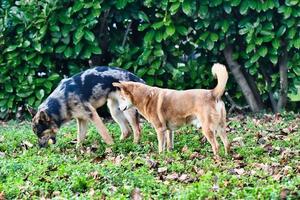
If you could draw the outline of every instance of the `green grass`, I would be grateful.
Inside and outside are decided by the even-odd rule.
[[[201,142],[202,136],[194,129],[190,127],[183,127],[176,132],[174,151],[159,155],[157,151],[157,145],[156,134],[149,124],[143,124],[141,144],[133,144],[131,137],[124,141],[119,141],[120,131],[118,126],[113,123],[107,123],[108,128],[115,138],[115,144],[112,148],[112,152],[105,152],[106,147],[94,127],[90,125],[88,137],[81,150],[75,150],[75,144],[71,142],[76,138],[76,126],[74,122],[64,126],[59,132],[56,144],[44,149],[37,148],[37,138],[32,132],[29,122],[20,123],[16,122],[2,123],[0,130],[0,195],[8,199],[36,199],[42,197],[50,198],[83,199],[99,199],[104,197],[108,199],[129,199],[134,188],[139,188],[144,199],[216,199],[276,199],[287,196],[288,199],[295,199],[300,197],[300,159],[299,155],[300,145],[300,116],[292,113],[285,113],[277,116],[267,115],[255,116],[235,116],[228,119],[228,131],[233,151],[232,155],[225,156],[222,144],[220,154],[222,158],[220,162],[213,159],[211,148],[208,142]]]

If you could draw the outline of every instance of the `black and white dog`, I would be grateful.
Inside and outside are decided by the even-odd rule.
[[[134,142],[138,144],[140,137],[140,131],[138,114],[135,108],[132,108],[122,112],[119,108],[121,100],[119,92],[112,84],[113,82],[126,81],[131,81],[145,83],[144,81],[130,72],[116,67],[110,67],[103,66],[90,69],[75,75],[71,78],[63,79],[55,90],[50,95],[39,107],[32,120],[32,124],[33,130],[39,138],[39,146],[44,147],[51,143],[56,143],[55,135],[62,124],[74,118],[77,120],[78,129],[77,144],[78,145],[84,140],[87,132],[87,125],[88,121],[92,121],[96,127],[106,144],[113,144],[113,140],[100,117],[95,110],[102,106],[107,102],[108,107],[113,118],[119,125],[121,129],[121,139],[127,138],[131,131],[130,127],[131,125],[134,135]]]

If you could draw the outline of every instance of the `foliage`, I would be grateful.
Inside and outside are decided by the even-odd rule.
[[[243,199],[248,198],[259,199],[296,199],[299,195],[299,151],[300,147],[299,130],[299,116],[292,113],[285,113],[281,115],[268,115],[249,117],[237,116],[230,117],[228,128],[229,137],[232,142],[233,154],[225,157],[223,148],[221,145],[221,161],[215,162],[209,143],[201,141],[201,136],[194,128],[184,127],[178,130],[175,135],[175,150],[159,156],[157,152],[157,141],[155,132],[148,124],[144,124],[141,144],[135,145],[132,141],[132,136],[125,141],[119,142],[120,131],[116,124],[107,124],[110,132],[114,135],[116,142],[112,147],[112,152],[105,150],[105,145],[94,127],[90,127],[88,136],[82,148],[76,151],[72,140],[76,138],[76,125],[72,123],[63,127],[58,134],[57,143],[45,149],[37,148],[37,139],[30,129],[28,122],[22,124],[14,122],[4,123],[0,131],[0,194],[8,199],[65,198],[82,198],[101,199],[105,197],[111,199],[128,199],[134,188],[139,188],[144,199],[219,199],[224,198]]]
[[[99,1],[51,1],[20,0],[13,3],[13,1],[1,1],[1,7],[0,11],[1,15],[0,26],[0,42],[1,50],[0,65],[1,69],[0,78],[0,100],[1,118],[11,112],[16,113],[25,104],[32,106],[37,107],[41,102],[53,89],[62,77],[62,72],[67,72],[72,74],[79,71],[79,67],[93,54],[100,54],[101,50],[96,40],[93,31],[93,27],[97,24],[101,11]]]
[[[180,89],[203,87],[212,89],[213,85],[209,67],[215,62],[226,63],[222,52],[227,45],[234,45],[234,57],[253,78],[265,103],[269,105],[268,94],[270,89],[278,99],[279,77],[278,66],[284,51],[288,51],[288,64],[289,96],[297,95],[297,88],[300,84],[300,56],[299,52],[300,44],[300,28],[297,24],[300,19],[300,4],[294,0],[276,1],[268,0],[264,1],[254,0],[204,0],[200,1],[182,0],[165,0],[161,1],[151,0],[141,1],[125,0],[107,1],[85,0],[42,1],[32,0],[2,0],[0,7],[0,38],[1,55],[0,60],[0,101],[1,117],[15,114],[25,103],[36,107],[50,92],[64,75],[70,75],[87,67],[90,60],[93,65],[112,65],[121,67],[132,71],[146,80],[148,84]],[[231,78],[228,84],[229,93],[237,100],[242,101],[242,94],[237,86]],[[262,74],[263,68],[271,80],[268,84]]]

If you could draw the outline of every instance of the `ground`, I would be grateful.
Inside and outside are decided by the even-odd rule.
[[[210,145],[202,138],[202,134],[190,127],[183,127],[176,132],[174,151],[159,155],[157,151],[157,142],[155,133],[149,124],[143,123],[141,144],[133,144],[131,137],[124,141],[118,141],[121,132],[115,123],[107,123],[108,128],[115,138],[116,144],[112,146],[111,150],[107,149],[94,127],[90,125],[89,134],[81,150],[76,150],[74,142],[76,135],[76,124],[73,122],[63,126],[58,135],[58,143],[42,150],[37,147],[37,137],[31,132],[30,122],[10,122],[1,124],[0,133],[0,198],[30,199],[39,197],[50,198],[105,199],[129,199],[132,195],[136,199],[141,196],[147,199],[226,199],[230,198],[237,199],[271,199],[286,198],[295,199],[300,197],[300,158],[299,154],[300,146],[300,116],[292,113],[285,113],[276,115],[246,116],[239,115],[229,117],[227,130],[231,141],[233,153],[228,156],[224,156],[224,149],[221,144],[221,161],[214,160]]]

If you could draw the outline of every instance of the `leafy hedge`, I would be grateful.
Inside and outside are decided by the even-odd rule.
[[[132,71],[146,80],[148,84],[180,89],[199,87],[212,87],[212,78],[210,72],[211,65],[215,62],[226,63],[223,52],[227,45],[231,45],[234,49],[233,54],[234,59],[240,63],[244,71],[249,73],[255,82],[263,101],[269,106],[269,91],[273,91],[275,99],[278,98],[279,80],[278,66],[283,52],[287,50],[288,68],[289,94],[297,94],[297,88],[300,84],[300,25],[300,5],[297,0],[276,1],[270,0],[203,0],[199,1],[187,0],[164,0],[160,1],[152,0],[141,1],[125,0],[106,1],[86,0],[22,0],[18,1],[8,0],[1,0],[0,11],[0,103],[1,119],[13,116],[20,111],[24,111],[24,105],[38,106],[41,102],[54,88],[63,76],[73,74],[91,65],[110,65],[119,66]],[[232,78],[228,84],[229,93],[237,100],[243,101],[242,94]],[[266,70],[270,80],[268,85],[261,69]]]

